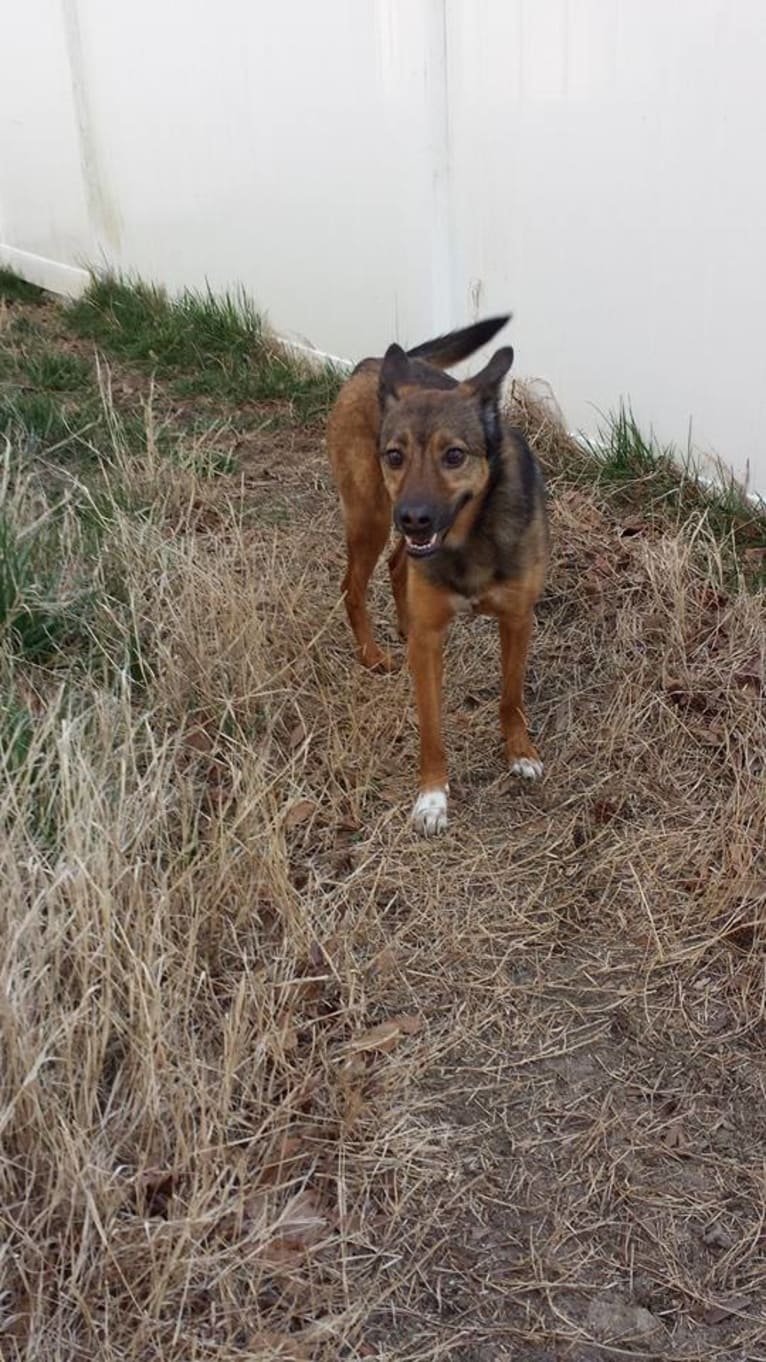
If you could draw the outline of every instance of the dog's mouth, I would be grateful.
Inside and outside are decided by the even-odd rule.
[[[401,519],[397,508],[394,513],[394,520],[396,527],[403,537],[406,553],[415,558],[424,558],[435,554],[442,546],[446,537],[450,532],[459,513],[471,498],[471,492],[465,492],[454,507],[442,509],[439,514],[431,518],[431,528],[436,522],[436,529],[430,528],[427,533],[407,533],[402,526]]]
[[[426,557],[436,552],[440,544],[443,535],[437,531],[427,538],[422,538],[415,536],[405,535],[404,539],[406,551],[409,555],[416,557]]]

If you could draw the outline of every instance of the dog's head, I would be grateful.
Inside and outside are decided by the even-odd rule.
[[[451,530],[457,543],[462,537],[461,522],[471,523],[473,516],[466,508],[481,497],[489,482],[493,465],[500,457],[503,437],[499,406],[500,387],[513,362],[513,351],[509,346],[498,350],[483,370],[474,377],[449,388],[419,387],[406,353],[396,344],[390,346],[383,359],[379,380],[381,419],[379,450],[384,481],[393,505],[395,526],[404,537],[407,553],[414,557],[426,557],[437,551]]]

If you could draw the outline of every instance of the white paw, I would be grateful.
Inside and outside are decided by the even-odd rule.
[[[412,820],[418,832],[426,836],[438,835],[447,829],[447,791],[440,788],[421,792],[414,806],[412,813]]]
[[[510,767],[511,774],[519,776],[527,780],[537,780],[541,778],[543,773],[543,764],[539,760],[522,757],[514,760]]]

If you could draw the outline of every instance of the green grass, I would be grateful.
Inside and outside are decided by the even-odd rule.
[[[37,286],[26,281],[12,270],[6,267],[0,267],[0,297],[6,301],[12,303],[40,304],[46,302],[47,296],[43,290]]]
[[[279,348],[264,326],[264,322],[246,295],[200,293],[188,290],[173,299],[163,288],[114,276],[95,277],[86,293],[65,310],[65,322],[78,335],[92,340],[110,354],[153,371],[161,378],[171,380],[178,396],[200,396],[227,403],[268,402],[289,403],[296,418],[308,422],[325,415],[342,379],[332,366],[318,367]]]
[[[23,767],[29,755],[33,736],[33,720],[28,708],[21,700],[9,683],[0,686],[0,772],[5,779],[15,776]]]
[[[21,530],[6,509],[0,509],[0,635],[10,646],[13,652],[35,662],[47,661],[56,653],[78,638],[76,619],[82,604],[82,596],[65,589],[55,526],[47,515]]]
[[[718,483],[710,484],[701,479],[700,470],[689,451],[685,456],[673,446],[660,444],[653,435],[644,433],[629,405],[622,404],[606,417],[595,439],[587,443],[593,461],[583,466],[582,477],[612,491],[616,497],[650,518],[670,513],[677,520],[685,519],[692,512],[703,511],[717,539],[724,545],[728,544],[741,565],[748,562],[747,553],[757,554],[766,544],[766,504],[749,498],[736,480],[720,468]],[[750,572],[761,584],[763,569],[756,568]]]
[[[48,350],[26,354],[22,357],[19,367],[35,387],[52,392],[72,392],[90,387],[92,383],[92,365],[80,356]]]
[[[4,392],[0,391],[0,433],[12,437],[17,455],[23,459],[55,453],[60,459],[73,455],[93,454],[89,444],[100,421],[100,411],[96,402],[64,404],[59,396],[40,391],[10,388]]]
[[[60,401],[44,392],[28,391],[18,388],[11,388],[0,395],[0,432],[5,433],[14,430],[23,434],[23,444],[28,450],[39,449],[70,441],[73,434]]]
[[[245,296],[202,294],[186,291],[173,300],[164,289],[146,283],[112,276],[95,277],[86,293],[66,309],[66,322],[77,334],[89,338],[128,361],[150,364],[158,374],[169,375],[182,368],[200,368],[235,360],[245,362],[263,342],[262,322]]]

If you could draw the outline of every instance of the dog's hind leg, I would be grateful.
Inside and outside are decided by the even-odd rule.
[[[354,517],[349,519],[346,526],[347,568],[342,585],[349,622],[356,640],[360,662],[364,667],[388,671],[393,667],[390,655],[382,650],[374,640],[366,602],[367,589],[371,575],[388,538],[390,527],[390,507],[385,504],[376,508],[374,514],[366,513],[363,523]]]
[[[399,635],[402,640],[406,639],[408,631],[407,594],[407,558],[404,539],[400,537],[393,552],[388,559],[388,563],[392,588],[397,614]]]

